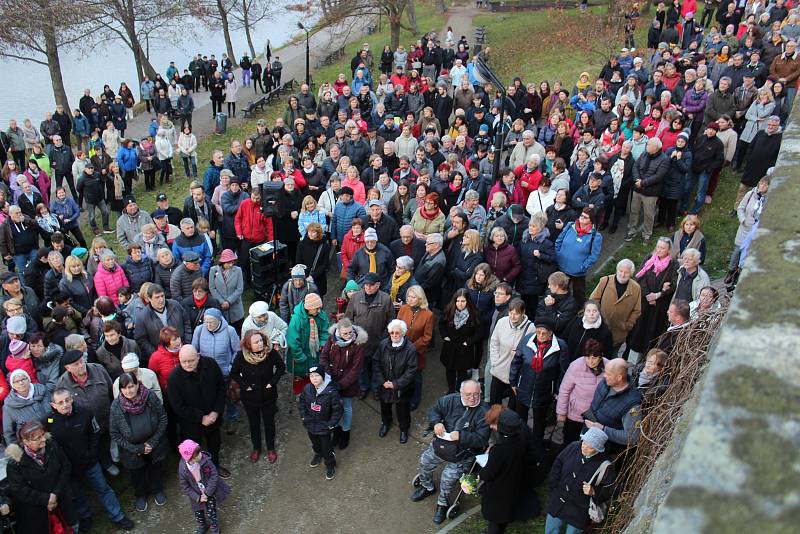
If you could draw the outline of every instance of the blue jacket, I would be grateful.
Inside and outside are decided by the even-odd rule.
[[[156,121],[151,121],[151,122],[148,128],[148,135],[154,139],[156,138],[157,133],[158,129],[158,125]]]
[[[201,269],[204,276],[208,275],[212,259],[210,250],[207,244],[205,237],[196,232],[192,237],[187,237],[181,233],[174,241],[172,247],[172,253],[177,261],[181,263],[184,254],[190,251],[196,252],[200,255]]]
[[[140,87],[141,97],[142,100],[152,100],[152,93],[155,87],[154,82],[150,81],[142,82]]]
[[[516,280],[516,288],[522,295],[543,295],[547,287],[547,279],[556,269],[556,256],[554,246],[549,237],[549,231],[546,227],[532,239],[527,231],[517,247],[519,257],[522,268]],[[534,310],[528,310],[529,316],[534,316]],[[537,250],[541,253],[537,258],[533,253]]]
[[[228,377],[234,357],[239,349],[239,337],[234,328],[229,325],[219,310],[210,309],[205,312],[214,315],[221,324],[214,332],[209,331],[205,324],[198,325],[193,332],[192,344],[201,356],[213,358],[219,366],[223,376]]]
[[[138,165],[138,156],[136,148],[129,148],[124,146],[119,148],[117,155],[117,160],[121,171],[125,172],[128,171],[135,171]]]
[[[236,215],[242,202],[249,198],[249,194],[243,191],[235,194],[231,191],[226,191],[221,196],[221,205],[223,213],[223,217],[221,231],[223,237],[235,238],[237,234],[236,231],[234,221]]]
[[[211,161],[204,175],[204,189],[207,197],[210,199],[213,194],[214,190],[220,183],[220,174],[223,167],[216,167]]]
[[[55,198],[54,197],[50,204],[50,211],[58,217],[63,217],[62,226],[66,229],[72,229],[78,227],[78,219],[80,212],[78,205],[72,198],[66,197],[63,202]],[[68,220],[70,222],[63,222]]]
[[[318,209],[310,212],[305,210],[300,212],[298,218],[298,228],[301,238],[305,238],[307,226],[312,223],[317,222],[322,226],[323,233],[327,231],[327,217],[323,212]]]
[[[88,137],[90,134],[90,126],[87,118],[81,113],[78,117],[72,116],[73,132],[76,137],[80,137],[84,136]]]
[[[589,234],[579,237],[575,229],[575,222],[571,222],[559,235],[556,241],[555,246],[559,269],[569,276],[574,277],[585,276],[588,269],[592,267],[599,257],[602,245],[603,238],[593,225]]]
[[[362,205],[352,199],[348,204],[340,200],[336,204],[333,213],[331,225],[331,238],[341,243],[342,240],[347,231],[350,229],[353,218],[366,218],[366,213]]]
[[[249,184],[251,169],[246,156],[243,152],[238,156],[236,156],[232,153],[227,156],[224,161],[224,168],[231,170],[239,179],[246,180]]]
[[[551,341],[551,345],[545,352],[541,371],[537,373],[532,367],[532,361],[537,351],[536,334],[532,333],[524,336],[517,346],[510,368],[509,381],[510,385],[517,388],[517,400],[529,408],[544,408],[552,405],[554,396],[557,395],[561,378],[571,362],[569,356],[566,341],[554,336]]]

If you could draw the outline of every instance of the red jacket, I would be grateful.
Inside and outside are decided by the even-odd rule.
[[[295,181],[295,185],[296,189],[301,190],[307,186],[307,182],[300,170],[295,168],[291,174]],[[282,182],[285,178],[286,174],[284,170],[280,170],[275,173],[280,177]]]
[[[363,232],[357,236],[353,236],[352,229],[347,231],[342,241],[341,248],[341,259],[343,267],[343,272],[346,272],[355,253],[364,246],[364,234]]]
[[[499,280],[505,282],[512,284],[521,270],[521,264],[516,249],[511,245],[507,241],[497,249],[492,243],[484,248],[484,256],[486,263],[488,263]]]
[[[260,204],[256,204],[249,198],[242,202],[235,216],[234,222],[236,234],[243,236],[245,240],[258,244],[273,240],[273,226],[271,218],[267,218],[262,214]]]
[[[490,190],[486,207],[488,210],[491,206],[491,200],[496,192],[502,192],[506,195],[507,199],[506,205],[516,204],[521,205],[524,209],[525,205],[525,192],[517,179],[513,189],[513,193],[509,194],[501,179],[499,179]]]
[[[523,187],[524,202],[522,205],[523,207],[527,205],[527,201],[529,196],[532,192],[537,190],[542,177],[541,171],[536,167],[531,173],[527,168],[527,164],[522,164],[515,169],[514,172],[520,186],[524,181],[528,185]]]
[[[167,388],[167,384],[168,378],[172,370],[179,365],[179,361],[178,352],[172,353],[163,346],[159,344],[156,350],[150,357],[148,364],[148,368],[156,374],[162,392],[166,394]]]

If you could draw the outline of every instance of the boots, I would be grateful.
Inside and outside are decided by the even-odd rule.
[[[346,449],[348,447],[350,439],[350,432],[352,431],[347,431],[341,430],[341,435],[339,441],[339,449],[342,450]]]
[[[342,430],[340,426],[335,426],[332,433],[331,444],[332,447],[335,447],[340,443],[342,434]]]

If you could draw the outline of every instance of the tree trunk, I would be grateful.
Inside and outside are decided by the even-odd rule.
[[[393,15],[389,17],[390,29],[390,37],[391,49],[396,50],[400,43],[400,35],[401,29],[400,22],[400,15]]]
[[[249,18],[248,9],[246,4],[247,0],[242,0],[242,11],[244,31],[245,31],[247,42],[251,53],[251,57],[254,61],[256,57],[256,53],[252,38]]]
[[[414,0],[407,0],[406,5],[409,24],[415,35],[419,33],[419,29],[418,29],[416,16],[415,9]]]
[[[219,12],[221,22],[228,56],[234,67],[238,67],[232,44],[227,14],[224,6],[221,0],[216,0],[217,7]]]
[[[55,29],[51,26],[44,26],[43,31],[45,42],[46,53],[48,61],[48,65],[52,86],[54,98],[57,105],[63,105],[66,110],[72,109],[70,108],[63,81],[60,62],[59,52],[55,34]]]

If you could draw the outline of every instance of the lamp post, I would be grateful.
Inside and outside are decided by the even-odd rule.
[[[505,86],[486,63],[484,57],[480,54],[475,57],[475,77],[481,84],[490,83],[498,89],[502,93],[499,110],[499,115],[498,130],[494,136],[495,140],[494,145],[496,155],[494,160],[493,169],[493,181],[499,180],[500,162],[500,155],[503,147],[505,134],[503,126],[504,122],[505,105],[507,96]]]
[[[310,86],[310,37],[309,30],[304,26],[302,22],[298,22],[297,25],[299,29],[305,31],[306,35],[306,54],[305,83]]]

